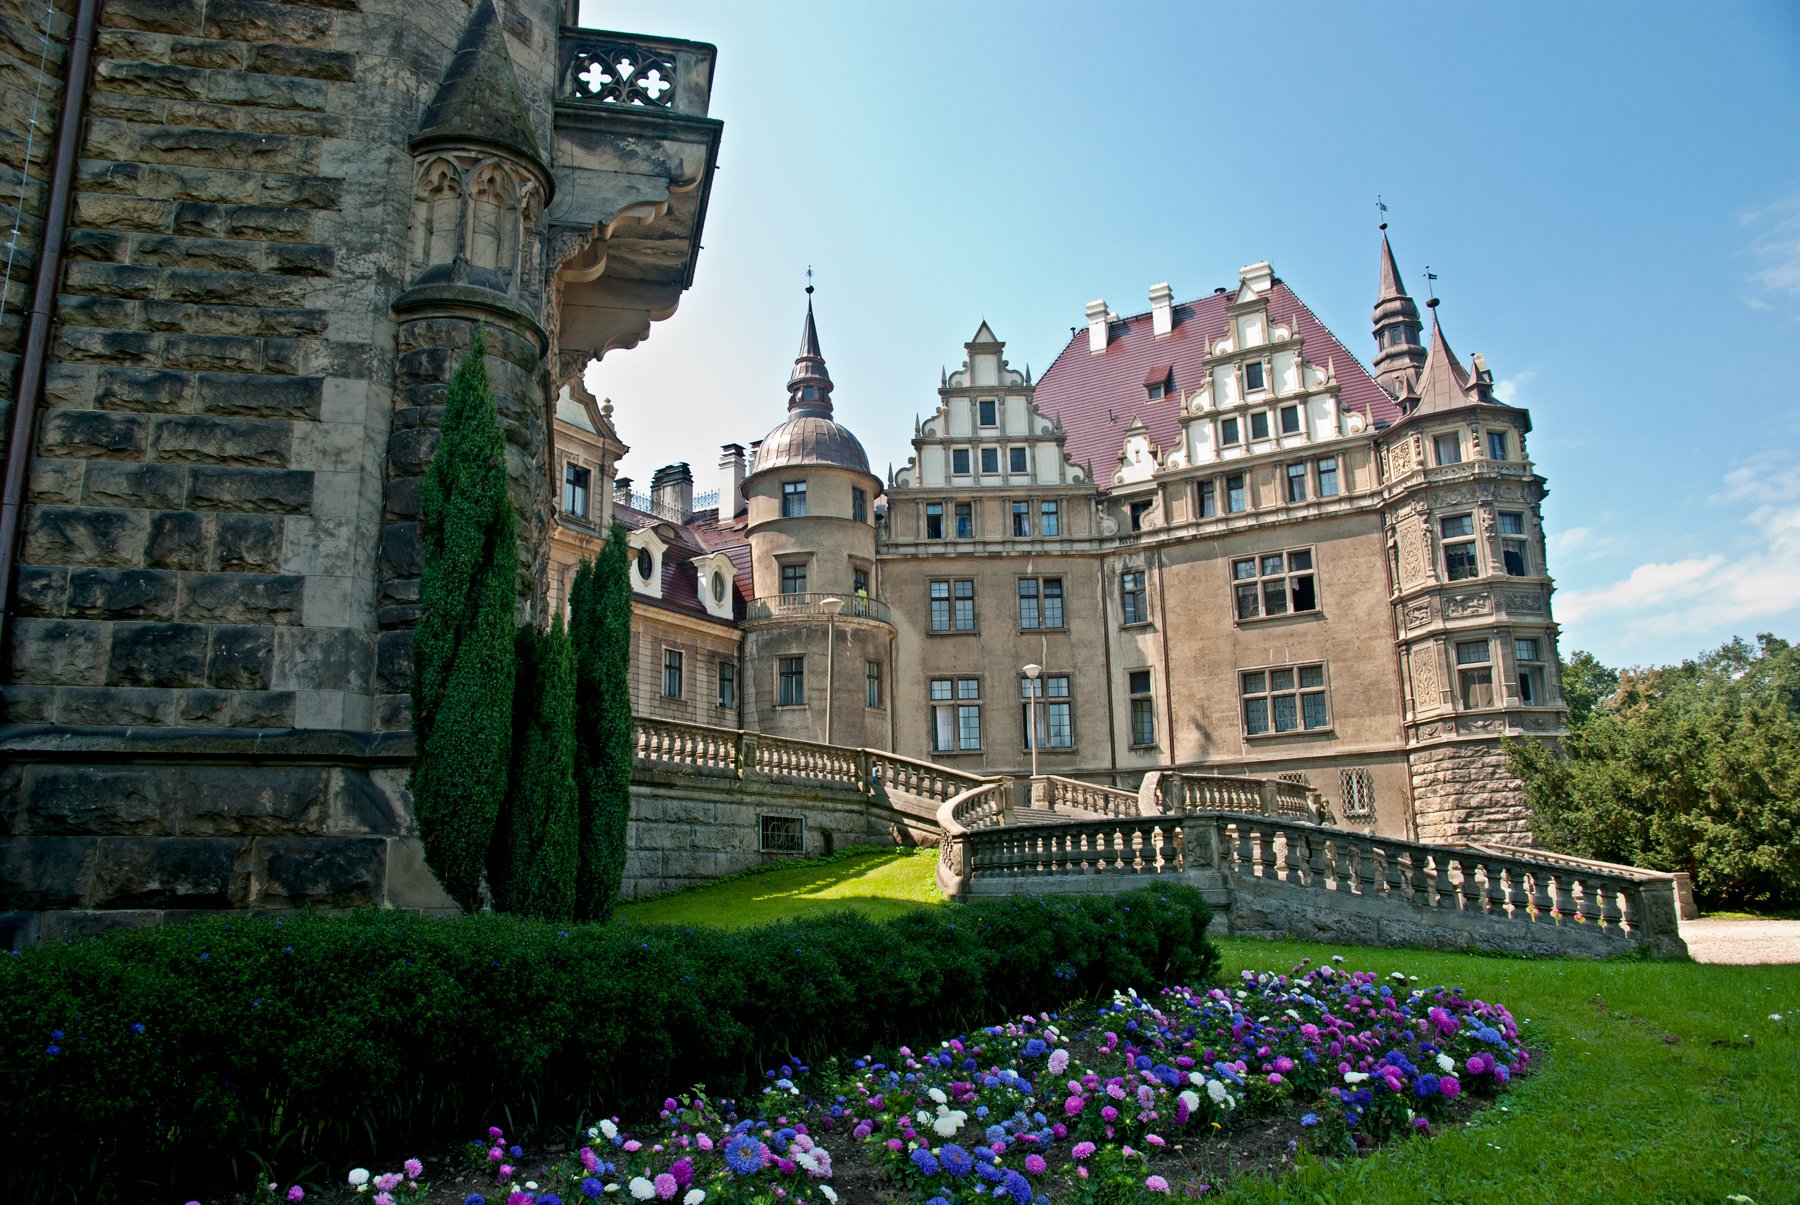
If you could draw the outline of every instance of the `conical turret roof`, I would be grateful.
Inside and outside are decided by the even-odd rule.
[[[430,103],[411,145],[414,152],[436,144],[476,141],[507,149],[542,168],[545,162],[529,118],[529,113],[492,0],[480,0],[474,9],[437,92]]]
[[[800,347],[788,383],[790,395],[788,407],[791,414],[809,414],[829,418],[832,413],[831,392],[833,387],[819,342],[809,286],[807,305]]]
[[[1470,375],[1455,355],[1441,329],[1436,311],[1436,298],[1427,303],[1432,309],[1432,341],[1425,364],[1417,385],[1418,403],[1412,413],[1428,413],[1447,410],[1476,401],[1469,389]]]

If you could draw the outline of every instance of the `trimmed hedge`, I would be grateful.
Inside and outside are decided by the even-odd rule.
[[[1120,988],[1209,979],[1220,956],[1203,934],[1211,912],[1197,891],[1172,885],[1108,897],[1024,897],[920,911],[883,924],[845,913],[730,932],[632,924],[574,926],[491,914],[443,920],[390,911],[223,920],[119,934],[0,958],[0,1181],[7,1199],[115,1200],[238,1186],[259,1162],[284,1180],[313,1175],[341,1182],[343,1156],[458,1140],[501,1117],[509,1130],[591,1114],[651,1110],[664,1095],[699,1082],[726,1093],[742,1092],[777,1062],[914,1040]]]

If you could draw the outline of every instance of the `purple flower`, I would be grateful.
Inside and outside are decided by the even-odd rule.
[[[1145,1187],[1152,1192],[1167,1194],[1169,1191],[1168,1181],[1159,1175],[1151,1175],[1145,1179]]]
[[[303,1188],[297,1184],[290,1187],[286,1195],[286,1199],[290,1202],[299,1202],[303,1200],[305,1195]]]
[[[407,1177],[414,1180],[418,1179],[423,1173],[423,1163],[415,1158],[409,1158],[403,1164],[403,1168]]]

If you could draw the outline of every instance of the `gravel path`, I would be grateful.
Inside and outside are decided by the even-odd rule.
[[[1680,932],[1696,962],[1717,964],[1783,964],[1800,963],[1800,920],[1701,918],[1681,921]]]

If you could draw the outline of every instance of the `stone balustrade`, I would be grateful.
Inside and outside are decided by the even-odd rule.
[[[569,27],[559,39],[559,102],[593,107],[614,106],[704,118],[708,110],[716,50],[711,45],[633,33],[624,33]]]
[[[1160,771],[1147,775],[1139,793],[1140,811],[1146,815],[1220,811],[1244,812],[1318,823],[1323,812],[1319,795],[1305,784],[1272,779],[1188,774],[1175,771]]]
[[[1043,775],[1033,780],[1032,802],[1034,807],[1044,807],[1054,811],[1076,810],[1114,817],[1135,817],[1140,815],[1140,801],[1137,793],[1053,775]]]
[[[941,803],[969,789],[993,781],[987,778],[948,769],[944,767],[884,752],[868,750],[871,773],[889,788]]]
[[[756,744],[754,769],[775,780],[820,785],[838,785],[866,793],[869,789],[869,774],[866,754],[862,751],[786,738],[759,735],[754,738]]]
[[[736,776],[741,765],[740,744],[742,733],[737,731],[675,721],[637,718],[634,722],[635,765],[641,767],[714,776]]]

